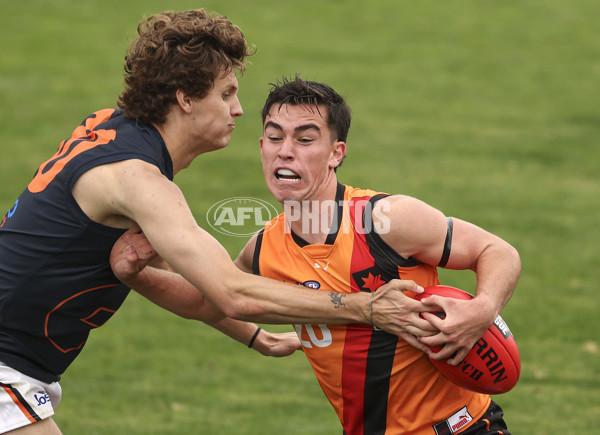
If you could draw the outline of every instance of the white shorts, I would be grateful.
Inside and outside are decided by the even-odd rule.
[[[62,390],[58,382],[47,384],[25,375],[11,368],[0,362],[0,434],[34,423],[52,416],[55,408],[61,400]]]

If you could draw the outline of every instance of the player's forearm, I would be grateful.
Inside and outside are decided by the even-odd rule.
[[[231,305],[224,307],[229,317],[247,321],[267,323],[370,323],[370,295],[365,293],[343,294],[332,292],[310,290],[301,286],[288,284],[239,272],[237,279],[229,290]]]
[[[154,303],[180,316],[185,318],[209,322],[216,322],[226,317],[220,310],[209,301],[205,299],[201,292],[199,291],[177,273],[151,267],[147,267],[138,274],[127,281],[126,284]]]
[[[446,268],[457,270],[471,269],[477,274],[477,284],[476,295],[473,306],[485,311],[491,323],[504,307],[510,298],[518,280],[521,269],[521,264],[518,252],[511,245],[501,238],[470,223],[454,218],[454,228],[450,258]]]
[[[474,269],[477,276],[477,284],[476,299],[484,300],[490,306],[494,308],[493,319],[499,314],[508,302],[513,293],[520,275],[521,269],[521,262],[518,252],[510,245],[504,242],[489,247],[481,254]]]
[[[201,242],[168,246],[164,252],[158,251],[169,263],[229,317],[240,320],[263,323],[368,323],[370,318],[370,296],[365,294],[346,295],[312,290],[293,284],[288,284],[243,272],[236,267],[223,247],[211,237],[203,235]]]
[[[233,339],[243,344],[248,345],[252,338],[258,327],[256,324],[237,320],[226,317],[218,322],[210,323],[208,324]]]
[[[211,326],[243,345],[253,349],[263,355],[271,355],[272,347],[273,345],[272,340],[268,340],[274,336],[274,335],[269,332],[264,330],[254,323],[237,320],[229,318],[226,318],[218,322],[210,324]]]

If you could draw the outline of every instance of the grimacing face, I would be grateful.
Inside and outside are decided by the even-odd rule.
[[[326,194],[332,183],[336,186],[337,180],[334,170],[340,163],[347,149],[344,142],[334,140],[326,119],[327,111],[325,107],[304,105],[273,104],[265,120],[263,136],[260,140],[263,173],[268,189],[278,201],[324,200],[329,199]]]

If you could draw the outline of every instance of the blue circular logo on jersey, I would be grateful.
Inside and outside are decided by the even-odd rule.
[[[314,289],[319,289],[321,285],[319,282],[310,280],[312,281],[305,281],[302,285],[309,288]]]

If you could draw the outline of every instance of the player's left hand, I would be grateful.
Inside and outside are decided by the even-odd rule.
[[[116,241],[112,249],[110,256],[110,262],[113,272],[118,279],[123,282],[128,282],[147,266],[149,262],[155,258],[157,254],[137,224],[135,224]]]
[[[433,313],[425,312],[420,314],[441,332],[431,336],[418,338],[419,342],[428,346],[445,346],[438,352],[428,352],[429,357],[436,360],[448,359],[448,363],[455,366],[461,362],[470,350],[493,322],[496,316],[492,307],[476,297],[470,300],[462,300],[432,295],[421,301],[425,306],[438,307],[445,313],[445,318],[441,319]]]
[[[281,357],[290,355],[301,348],[300,340],[295,332],[283,333],[272,333],[262,329],[254,342],[253,348],[264,356]]]

